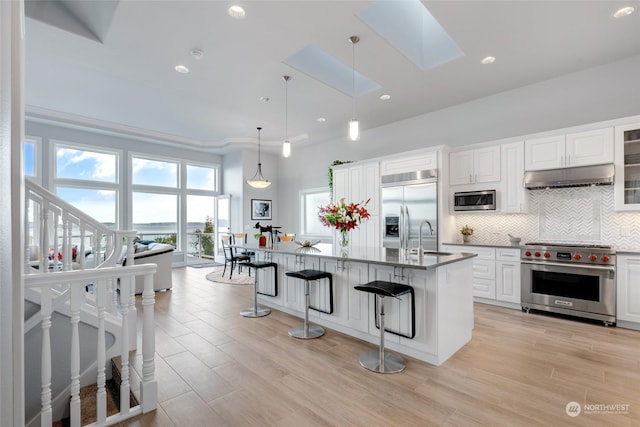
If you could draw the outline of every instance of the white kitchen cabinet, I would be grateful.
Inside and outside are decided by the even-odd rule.
[[[348,164],[333,168],[333,191],[334,201],[338,202],[343,197],[347,203],[360,203],[369,200],[367,209],[372,217],[360,224],[359,228],[350,232],[350,245],[362,247],[376,247],[380,246],[381,230],[379,214],[380,210],[380,178],[378,161],[360,164]],[[338,244],[339,233],[335,232],[334,237],[334,243]]]
[[[640,329],[640,255],[617,255],[617,322],[622,321],[638,323]]]
[[[527,194],[523,184],[524,174],[524,141],[521,141],[513,143],[501,145],[501,167],[502,177],[501,186],[500,209],[500,213],[523,213],[527,211]]]
[[[615,127],[615,176],[616,176],[614,189],[615,199],[615,210],[620,211],[640,211],[640,123]]]
[[[517,304],[521,304],[521,284],[520,253],[519,249],[496,248],[496,300]]]
[[[369,315],[368,294],[354,289],[355,285],[368,283],[368,265],[364,263],[353,262],[344,260],[328,259],[322,258],[320,262],[320,270],[332,273],[333,287],[334,291],[333,300],[334,310],[333,314],[319,313],[320,317],[329,321],[360,331],[368,333],[369,329]],[[323,299],[322,307],[328,307],[326,290],[327,286],[327,281],[323,279],[322,283],[317,288],[317,296]]]
[[[448,246],[444,245],[442,249],[448,252],[469,252],[477,254],[473,261],[473,296],[488,299],[496,299],[496,275],[495,252],[495,248],[491,247],[477,246]]]
[[[470,150],[451,152],[449,155],[449,185],[464,185],[494,182],[500,181],[501,176],[500,169],[501,165],[500,158],[500,145],[487,147]]]
[[[279,283],[282,287],[283,295],[283,303],[285,307],[301,312],[304,311],[305,302],[304,285],[300,279],[293,278],[285,275],[286,271],[296,271],[308,268],[305,264],[305,257],[294,255],[282,254],[282,261],[284,268],[280,268],[281,272],[279,270]]]
[[[614,162],[614,136],[612,127],[549,137],[525,140],[525,170],[539,170],[610,163]]]
[[[412,172],[424,170],[438,169],[438,151],[431,151],[427,152],[420,152],[408,157],[404,157],[392,158],[384,160],[380,163],[380,175],[391,175],[408,172]]]
[[[395,331],[406,335],[410,335],[411,324],[410,320],[411,298],[409,294],[396,298],[385,298],[385,329]],[[385,265],[369,264],[369,281],[381,280],[396,283],[412,285],[410,279],[413,275],[413,271],[409,269]],[[375,295],[369,294],[369,305],[371,308],[369,316],[369,333],[379,337],[379,331],[376,327],[376,321],[374,311]],[[396,343],[400,343],[400,336],[388,333],[385,337],[385,341]]]
[[[461,245],[443,245],[443,250],[449,252],[469,252],[476,253],[477,257],[473,258],[473,297],[479,302],[515,308],[519,308],[521,301],[520,248],[511,248]]]
[[[283,280],[284,272],[280,271],[277,272],[278,287],[276,293],[276,275],[273,268],[265,268],[263,269],[250,269],[257,276],[257,291],[264,294],[278,294],[274,297],[265,295],[265,298],[267,298],[278,304],[283,304],[284,298]],[[274,253],[262,251],[256,251],[256,260],[263,261],[274,262],[278,264],[282,264],[283,255],[278,253]]]

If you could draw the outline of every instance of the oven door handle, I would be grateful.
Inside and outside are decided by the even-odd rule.
[[[586,265],[581,264],[577,265],[569,265],[561,263],[549,262],[537,262],[521,261],[522,264],[526,264],[534,266],[554,266],[568,268],[582,268],[596,270],[607,271],[613,274],[616,270],[612,267],[608,266]]]

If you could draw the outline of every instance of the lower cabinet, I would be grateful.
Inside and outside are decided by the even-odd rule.
[[[500,252],[504,252],[500,248],[498,251],[496,265],[496,300],[517,304],[521,304],[521,279],[520,268],[519,251],[515,250],[519,259],[515,261],[506,260],[500,256]],[[506,250],[507,251],[514,251],[514,250]]]
[[[640,328],[640,255],[633,256],[623,255],[617,255],[617,320],[622,321],[638,323]]]
[[[368,265],[363,263],[331,259],[320,259],[320,270],[332,273],[333,287],[333,314],[323,313],[311,310],[309,315],[317,316],[321,318],[365,333],[369,333],[369,315],[368,294],[358,291],[354,287],[368,282]],[[327,295],[328,289],[327,280],[318,281],[315,292],[312,296],[312,306],[324,306],[328,310]],[[321,305],[314,303],[316,299],[321,301]]]
[[[479,246],[443,245],[443,250],[451,252],[470,252],[478,254],[473,260],[473,295],[477,298],[481,298],[480,302],[491,303],[492,301],[506,303],[505,305],[515,304],[520,305],[521,301],[520,250],[516,248],[510,248]]]
[[[414,288],[415,304],[415,328],[416,336],[412,339],[405,338],[395,334],[385,334],[385,341],[398,343],[425,351],[436,351],[436,342],[430,343],[428,339],[436,336],[435,331],[436,326],[426,321],[427,313],[433,313],[436,309],[434,300],[436,279],[435,271],[419,270],[372,264],[369,268],[369,281],[380,280],[410,285]],[[391,331],[410,336],[412,320],[411,307],[411,296],[407,294],[397,298],[385,298],[385,329]],[[376,322],[374,310],[374,295],[369,293],[369,316],[370,334],[378,336],[380,332],[376,327]]]

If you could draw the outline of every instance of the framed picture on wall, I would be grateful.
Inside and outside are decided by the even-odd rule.
[[[272,220],[272,200],[251,199],[251,220]]]

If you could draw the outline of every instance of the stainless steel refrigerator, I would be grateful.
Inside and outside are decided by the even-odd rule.
[[[394,248],[417,252],[419,239],[419,230],[422,223],[422,246],[425,251],[438,251],[437,190],[437,170],[425,170],[416,172],[382,176],[382,180],[383,248]]]

